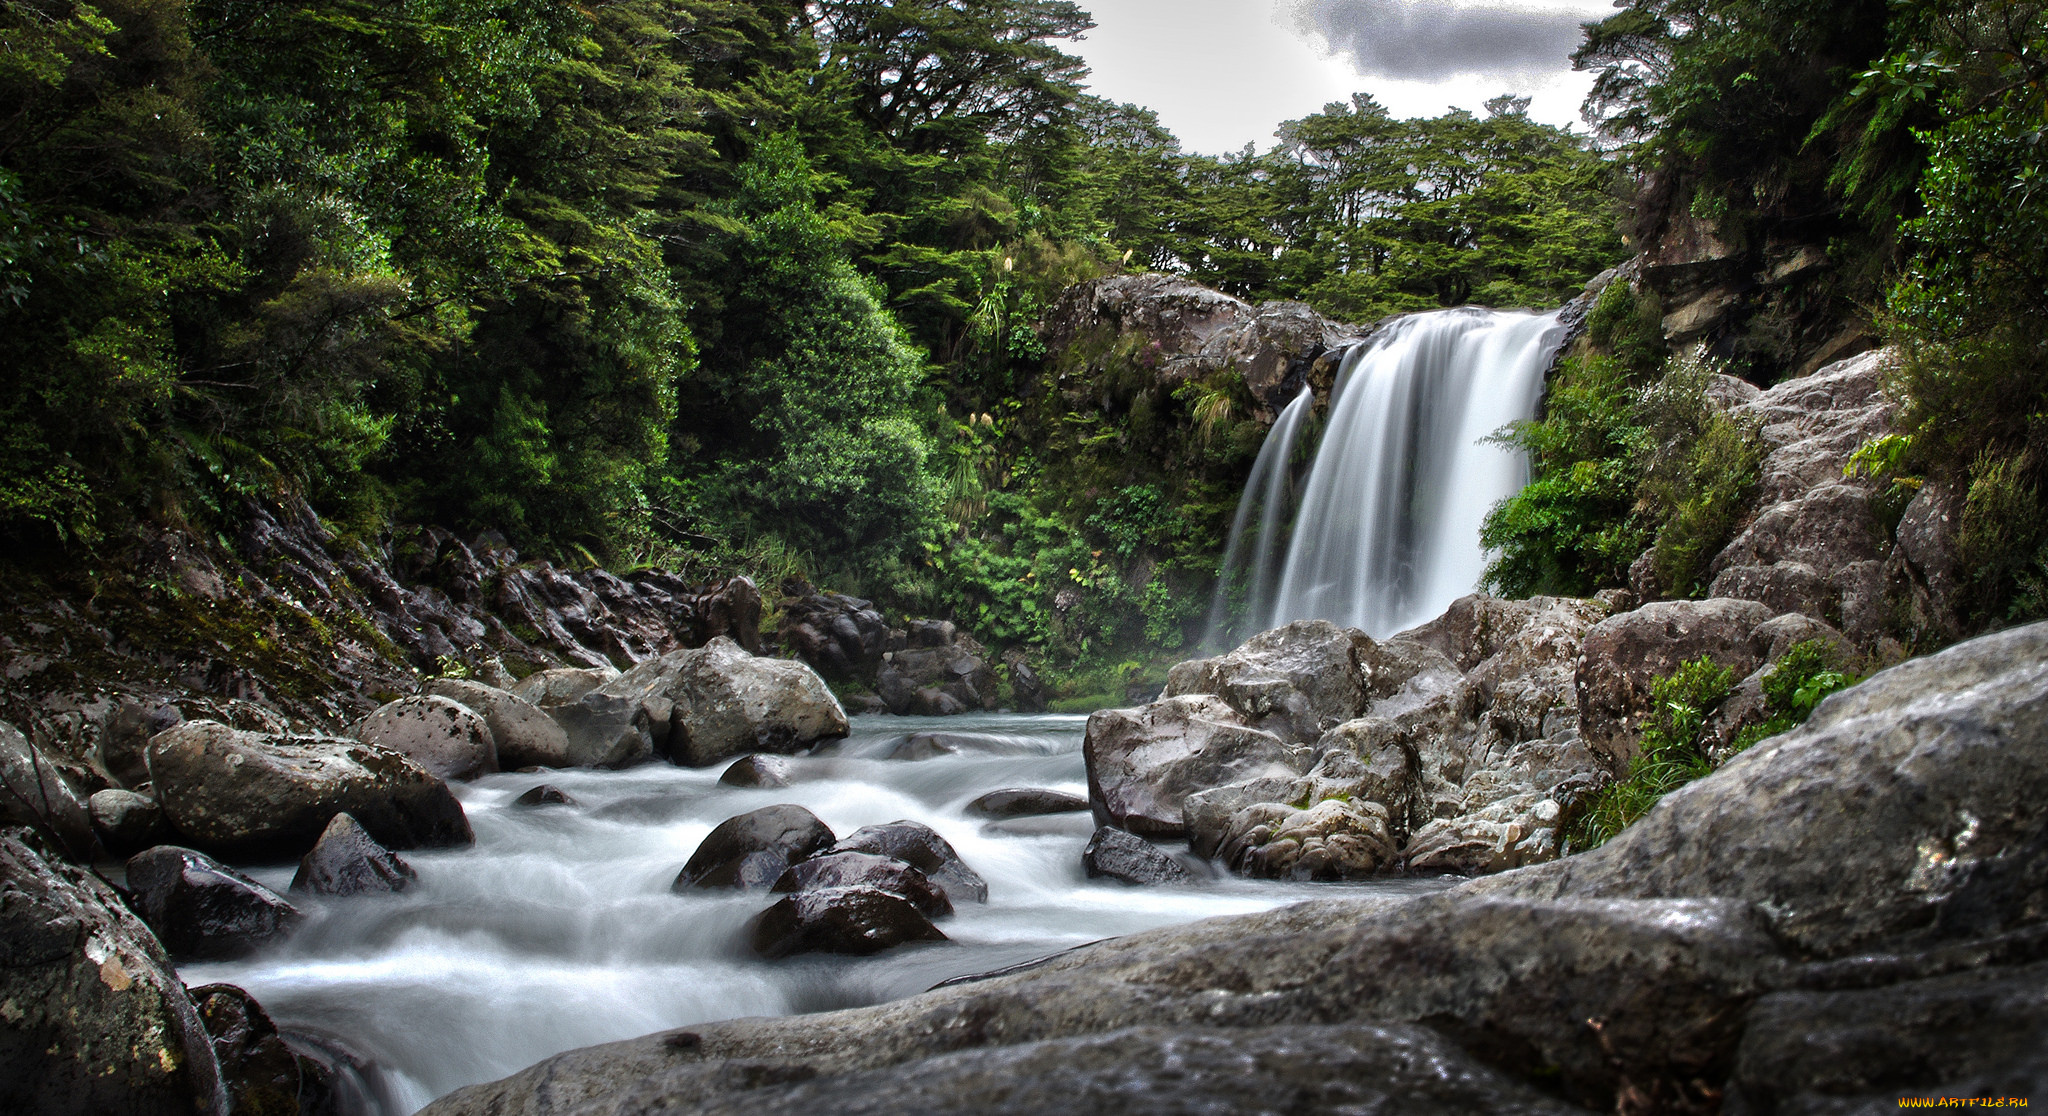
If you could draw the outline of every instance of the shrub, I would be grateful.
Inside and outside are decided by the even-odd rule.
[[[1708,719],[1732,691],[1736,680],[1733,671],[1704,656],[1681,665],[1675,672],[1652,685],[1652,713],[1626,777],[1599,789],[1567,831],[1571,849],[1582,850],[1602,844],[1643,815],[1669,792],[1714,770],[1703,736]]]

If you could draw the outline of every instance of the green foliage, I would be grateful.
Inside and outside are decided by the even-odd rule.
[[[1705,596],[1707,564],[1729,540],[1757,482],[1762,456],[1755,429],[1741,424],[1710,404],[1706,391],[1718,369],[1701,349],[1672,358],[1663,377],[1644,392],[1635,412],[1650,447],[1637,490],[1638,499],[1659,521],[1651,562],[1661,586],[1683,596]]]
[[[1830,694],[1854,684],[1859,679],[1837,668],[1835,647],[1824,640],[1808,640],[1793,644],[1761,680],[1765,699],[1764,720],[1745,727],[1736,737],[1730,749],[1730,755],[1744,750],[1763,740],[1790,730],[1805,722],[1820,702]]]
[[[718,209],[738,226],[723,251],[730,262],[723,302],[728,321],[716,345],[707,348],[691,391],[709,405],[687,426],[698,468],[707,474],[691,495],[699,519],[742,524],[855,563],[916,548],[936,528],[940,496],[926,467],[933,446],[915,410],[924,361],[881,305],[880,293],[846,259],[844,241],[816,207],[817,175],[794,136],[785,134],[763,139],[739,171],[739,191]]]
[[[1659,378],[1636,390],[1621,359],[1590,352],[1564,360],[1550,390],[1543,419],[1511,426],[1498,440],[1529,451],[1536,478],[1523,491],[1499,503],[1482,526],[1481,543],[1497,552],[1484,583],[1505,596],[1558,593],[1584,596],[1603,588],[1627,586],[1630,564],[1648,547],[1659,584],[1679,595],[1703,595],[1706,564],[1728,541],[1758,477],[1761,455],[1755,432],[1713,406],[1706,392],[1718,368],[1701,351],[1672,357]],[[1610,327],[1609,339],[1627,335]]]
[[[1498,554],[1485,574],[1485,585],[1502,596],[1516,597],[1540,594],[1589,595],[1601,588],[1627,584],[1628,566],[1654,538],[1654,528],[1636,511],[1637,465],[1647,438],[1634,413],[1634,396],[1625,367],[1612,357],[1591,355],[1566,358],[1551,384],[1542,419],[1514,425],[1499,440],[1529,452],[1535,479],[1520,492],[1493,508],[1482,526],[1481,543]]]
[[[1575,851],[1600,845],[1642,816],[1669,792],[1714,770],[1704,735],[1708,720],[1734,688],[1735,673],[1704,656],[1681,665],[1672,675],[1654,681],[1651,692],[1651,713],[1626,777],[1597,790],[1570,828],[1568,840]]]

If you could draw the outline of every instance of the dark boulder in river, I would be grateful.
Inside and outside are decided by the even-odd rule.
[[[864,852],[897,859],[914,866],[945,892],[953,904],[987,901],[987,884],[980,875],[964,863],[950,843],[929,827],[915,821],[900,820],[886,824],[866,826],[832,846],[831,852]]]
[[[573,805],[576,801],[564,791],[550,784],[541,784],[531,788],[514,799],[513,805],[528,808],[552,805]]]
[[[796,805],[774,805],[730,818],[716,826],[693,853],[673,884],[673,889],[728,887],[765,890],[773,886],[790,865],[831,847],[835,839],[830,829],[807,809]]]
[[[788,760],[776,756],[748,755],[736,760],[721,775],[719,781],[721,785],[752,788],[781,788],[791,784],[791,768]]]
[[[999,820],[1022,817],[1088,811],[1089,805],[1085,798],[1063,792],[1034,788],[1005,788],[983,794],[967,804],[966,812],[984,818]]]
[[[1400,1075],[1401,1051],[1430,1052],[1436,1089],[1464,1082],[1494,1098],[1456,1111],[1557,1111],[1513,1082],[1601,1111],[1891,1111],[1903,1096],[2022,1095],[2048,1078],[2048,1048],[2041,1045],[2041,924],[2048,882],[2048,623],[1992,635],[1891,669],[1825,700],[1806,725],[1761,743],[1669,797],[1604,847],[1435,892],[1334,899],[1130,936],[1062,954],[1028,970],[952,985],[894,1003],[827,1014],[694,1025],[687,1049],[654,1036],[562,1054],[505,1080],[460,1090],[429,1106],[429,1115],[645,1112],[658,1107],[704,1111],[972,1111],[998,1087],[1029,1097],[1054,1087],[1085,1097],[1075,1067],[1099,1064],[1122,1096],[1148,1096],[1186,1079],[1188,1061],[1144,1055],[1167,1044],[1194,1050],[1223,1032],[1233,1050],[1314,1049],[1343,1027],[1356,1053],[1300,1068],[1293,1089],[1382,1088]],[[1098,1064],[1079,1052],[1136,1029],[1151,1035]],[[1249,1113],[1279,1106],[1264,1096],[1216,1110]],[[974,1068],[1003,1066],[1000,1085]]]
[[[233,985],[213,984],[190,990],[190,995],[211,1040],[229,1094],[230,1110],[236,1116],[289,1116],[294,1113],[310,1116],[334,1111],[332,1075],[317,1060],[299,1057],[285,1042],[267,1013],[246,991]]]
[[[312,850],[302,860],[289,889],[334,897],[403,891],[418,876],[415,870],[403,860],[376,842],[349,814],[336,814]]]
[[[764,958],[775,959],[803,952],[826,952],[866,956],[910,942],[947,940],[909,898],[869,886],[846,886],[796,892],[773,904],[756,919],[751,932],[751,947]]]
[[[219,855],[296,858],[309,849],[337,813],[348,812],[380,843],[395,848],[472,844],[474,837],[461,806],[443,781],[400,754],[348,739],[261,734],[233,729],[215,722],[192,720],[154,737],[148,750],[157,793],[171,826],[188,842]]]
[[[850,887],[868,887],[898,895],[910,901],[919,911],[934,919],[953,914],[953,908],[945,893],[914,866],[895,858],[860,852],[833,852],[794,863],[772,887],[775,892],[801,892]]]
[[[227,1099],[208,1036],[158,940],[105,883],[39,848],[40,841],[23,829],[0,830],[0,978],[0,1110],[37,1116],[99,1116],[106,1113],[171,1116],[226,1112]]]
[[[181,959],[201,960],[239,957],[286,935],[304,919],[298,910],[281,896],[239,872],[199,852],[173,846],[157,846],[130,858],[125,871],[136,909],[170,952]]]
[[[1185,881],[1189,874],[1181,863],[1143,838],[1115,828],[1104,826],[1098,828],[1082,852],[1083,865],[1089,877],[1114,879],[1127,884],[1151,885]]]

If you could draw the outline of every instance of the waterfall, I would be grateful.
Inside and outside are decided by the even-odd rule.
[[[1477,586],[1487,562],[1478,534],[1487,511],[1528,482],[1527,462],[1520,453],[1485,439],[1513,421],[1533,418],[1550,356],[1564,334],[1556,315],[1464,309],[1414,314],[1397,320],[1348,353],[1332,391],[1324,432],[1303,480],[1290,531],[1277,536],[1289,480],[1287,465],[1304,419],[1298,397],[1272,430],[1241,502],[1211,619],[1211,644],[1299,619],[1324,618],[1383,637],[1426,620]],[[1224,622],[1231,584],[1246,586],[1244,621],[1233,634]],[[1260,509],[1262,528],[1250,545],[1235,545],[1254,505]]]
[[[1249,578],[1244,599],[1255,602],[1267,600],[1284,551],[1277,533],[1292,502],[1292,461],[1299,436],[1313,405],[1313,392],[1305,385],[1295,399],[1280,412],[1260,451],[1235,514],[1226,547],[1223,569],[1227,572],[1243,569]],[[1211,634],[1223,631],[1228,619],[1230,596],[1225,585],[1219,585],[1209,615],[1207,629]],[[1255,512],[1258,517],[1258,531],[1247,538],[1246,530]]]

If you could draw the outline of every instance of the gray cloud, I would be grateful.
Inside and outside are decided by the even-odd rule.
[[[1463,74],[1502,74],[1566,69],[1568,56],[1581,40],[1580,24],[1590,17],[1571,10],[1458,6],[1445,0],[1298,0],[1293,14],[1300,29],[1323,38],[1333,52],[1350,55],[1361,73],[1395,79],[1435,81]]]

